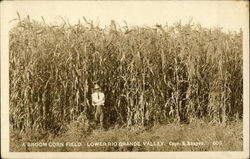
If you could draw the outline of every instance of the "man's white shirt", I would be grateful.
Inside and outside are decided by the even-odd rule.
[[[100,92],[94,92],[94,94],[93,92],[91,96],[92,98],[92,104],[95,106],[100,105],[104,105],[105,99],[104,93]]]

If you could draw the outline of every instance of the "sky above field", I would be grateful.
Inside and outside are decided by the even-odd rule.
[[[42,21],[41,17],[42,15],[47,23],[62,23],[60,16],[66,19],[72,24],[77,23],[79,19],[83,22],[83,16],[88,19],[93,20],[94,24],[98,23],[102,27],[109,25],[111,20],[114,20],[121,25],[125,25],[124,21],[126,21],[129,26],[137,25],[138,26],[152,26],[156,24],[166,24],[166,22],[170,25],[180,20],[184,23],[186,23],[192,18],[194,23],[199,23],[205,27],[214,27],[219,26],[224,28],[224,30],[237,30],[247,24],[248,12],[246,5],[247,3],[242,1],[238,2],[234,1],[199,1],[201,2],[193,1],[156,1],[158,2],[150,1],[73,1],[60,1],[62,2],[54,1],[43,1],[39,2],[23,1],[15,1],[3,2],[2,11],[5,16],[3,17],[9,21],[12,19],[17,18],[17,12],[19,12],[22,17],[29,15],[32,19]]]

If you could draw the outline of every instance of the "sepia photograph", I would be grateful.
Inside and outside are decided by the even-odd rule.
[[[249,158],[249,18],[249,1],[243,1],[60,1],[2,1],[1,6],[1,158],[137,158],[202,158]]]

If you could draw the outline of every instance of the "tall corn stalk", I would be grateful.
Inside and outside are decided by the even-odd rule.
[[[80,20],[77,25],[71,25],[66,22],[59,26],[48,25],[43,18],[43,23],[32,21],[28,18],[20,19],[17,23],[9,32],[10,40],[10,118],[11,128],[22,132],[30,129],[38,131],[50,131],[55,133],[73,121],[77,119],[81,112],[85,112],[88,118],[92,121],[94,111],[91,101],[91,90],[94,82],[99,82],[106,97],[105,123],[109,125],[116,124],[128,126],[138,125],[142,126],[164,122],[191,122],[196,119],[205,119],[212,122],[225,123],[237,117],[241,117],[243,112],[242,93],[243,88],[242,71],[242,32],[223,32],[219,28],[209,29],[191,23],[184,25],[178,23],[172,26],[140,27],[131,27],[127,26],[121,27],[114,21],[107,27],[102,29],[85,19],[83,24]]]

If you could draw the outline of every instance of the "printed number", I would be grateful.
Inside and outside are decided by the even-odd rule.
[[[222,145],[222,141],[213,141],[213,145],[217,146]]]

